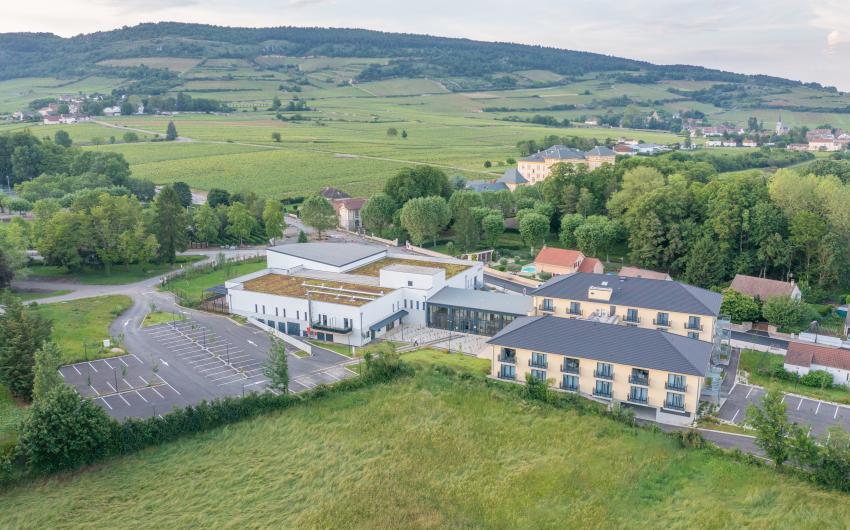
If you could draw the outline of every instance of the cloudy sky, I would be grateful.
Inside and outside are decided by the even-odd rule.
[[[170,20],[236,26],[276,26],[280,25],[350,27],[524,43],[590,51],[662,63],[688,63],[746,73],[762,73],[838,86],[842,90],[850,91],[850,0],[539,0],[529,3],[499,0],[270,0],[0,0],[0,32],[38,31],[67,36],[139,23]]]

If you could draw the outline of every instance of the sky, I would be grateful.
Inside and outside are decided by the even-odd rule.
[[[540,45],[595,52],[665,64],[684,63],[745,73],[759,73],[835,86],[850,92],[850,0],[538,0],[532,4],[501,0],[230,0],[0,0],[0,32],[38,31],[70,36],[145,22],[170,21],[193,22],[232,26],[264,27],[285,25],[300,26],[350,27]]]

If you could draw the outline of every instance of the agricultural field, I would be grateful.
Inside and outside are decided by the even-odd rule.
[[[0,81],[0,114],[13,112],[27,108],[28,104],[33,100],[46,97],[55,97],[60,94],[95,93],[110,93],[112,89],[121,84],[122,79],[94,76],[82,77],[84,78],[66,79],[44,78],[20,78]]]
[[[102,61],[96,64],[107,66],[126,67],[139,66],[144,65],[151,68],[167,69],[181,73],[190,70],[200,63],[202,59],[190,58],[164,57],[142,57],[138,58],[113,59]]]
[[[282,412],[182,440],[98,465],[90,470],[17,486],[0,496],[0,527],[102,526],[105,521],[121,520],[122,525],[140,528],[218,526],[225,520],[229,526],[308,528],[562,528],[566,525],[587,528],[743,528],[838,528],[850,517],[845,495],[821,490],[807,483],[706,451],[682,449],[672,437],[647,430],[630,428],[607,418],[528,403],[500,385],[486,384],[480,375],[461,380],[423,369],[414,377],[347,393],[337,393]]]

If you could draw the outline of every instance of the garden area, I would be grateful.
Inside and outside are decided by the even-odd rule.
[[[749,376],[748,381],[752,384],[765,387],[776,386],[786,392],[802,395],[817,399],[850,405],[850,390],[845,387],[833,385],[831,374],[823,371],[813,371],[802,377],[783,368],[784,356],[751,350],[742,350],[740,355],[739,370],[747,372]]]

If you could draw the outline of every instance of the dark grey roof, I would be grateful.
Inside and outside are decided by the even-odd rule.
[[[614,156],[617,154],[613,150],[605,146],[596,146],[586,153],[587,155],[596,156]]]
[[[677,373],[704,376],[708,370],[712,347],[711,343],[656,330],[550,316],[517,318],[487,342],[496,345],[620,364],[641,368],[659,370]]]
[[[351,198],[351,196],[345,192],[336,188],[330,187],[326,187],[321,190],[320,194],[329,200]]]
[[[509,188],[502,182],[498,181],[494,182],[482,180],[474,180],[466,182],[466,188],[477,192],[492,191],[500,191]]]
[[[582,151],[564,146],[559,144],[560,145],[555,145],[537,153],[531,155],[522,159],[526,161],[542,161],[547,158],[563,159],[584,159],[585,155]]]
[[[591,301],[588,297],[588,290],[590,286],[602,287],[607,286],[613,290],[609,304],[619,306],[663,310],[701,315],[718,316],[723,295],[703,289],[673,281],[629,277],[625,278],[610,275],[587,273],[575,273],[569,275],[555,276],[530,294],[534,295],[583,301]]]
[[[508,184],[510,183],[523,184],[528,183],[527,178],[526,180],[516,168],[510,168],[505,171],[502,177],[500,177],[496,182]]]
[[[270,251],[292,256],[333,266],[341,267],[368,257],[386,252],[384,248],[368,245],[353,243],[329,243],[310,242],[306,243],[294,243],[275,246],[268,249]]]
[[[383,319],[375,323],[370,326],[370,331],[377,331],[388,324],[395,321],[400,319],[408,315],[408,311],[402,309]]]
[[[519,315],[526,315],[532,310],[533,299],[529,296],[514,294],[505,294],[487,291],[448,287],[445,287],[428,300],[428,304],[434,304]]]

